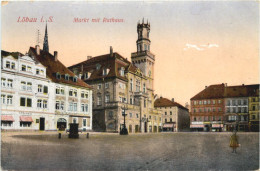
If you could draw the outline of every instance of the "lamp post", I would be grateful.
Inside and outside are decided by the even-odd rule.
[[[126,107],[124,107],[126,106],[122,107],[122,111],[123,111],[122,115],[124,116],[124,122],[123,127],[124,128],[120,129],[120,135],[128,135],[128,131],[126,127],[125,120],[126,112],[125,114]],[[121,126],[120,125],[120,127],[121,127]]]

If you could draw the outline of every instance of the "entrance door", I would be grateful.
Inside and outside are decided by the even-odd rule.
[[[147,133],[147,122],[144,122],[145,133],[146,131]]]
[[[40,130],[45,130],[45,118],[40,118]]]

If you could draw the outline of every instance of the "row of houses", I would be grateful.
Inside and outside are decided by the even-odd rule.
[[[249,85],[228,86],[224,84],[211,85],[207,87],[196,95],[192,97],[190,102],[191,106],[190,117],[190,128],[195,131],[231,131],[235,130],[242,131],[259,131],[259,108],[260,104],[259,99],[259,84]]]
[[[150,50],[150,46],[151,42],[149,38],[150,23],[137,23],[138,39],[136,43],[137,47],[137,51],[131,54],[131,61],[116,52],[110,46],[110,53],[94,57],[88,56],[87,60],[71,66],[67,68],[60,62],[57,50],[52,55],[49,51],[47,25],[46,26],[43,48],[42,50],[38,44],[34,47],[30,47],[28,53],[24,54],[17,52],[12,52],[2,51],[1,82],[1,121],[2,129],[37,130],[56,130],[60,128],[68,128],[69,123],[78,123],[80,128],[87,131],[88,130],[112,132],[119,132],[124,125],[124,121],[127,128],[130,133],[147,132],[178,131],[188,128],[189,120],[189,114],[188,109],[177,103],[161,97],[156,99],[154,92],[154,72],[155,56]]]

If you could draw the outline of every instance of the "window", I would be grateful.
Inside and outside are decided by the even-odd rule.
[[[20,122],[20,127],[31,127],[31,122]]]
[[[151,119],[151,115],[149,115],[149,119]]]
[[[113,118],[113,111],[109,111],[108,116],[110,117],[108,118]]]
[[[165,112],[165,115],[167,115],[167,112]]]
[[[213,100],[212,103],[215,104],[216,102],[217,101]]]
[[[172,118],[170,118],[170,122],[172,122]]]
[[[247,105],[247,100],[243,100],[243,105]]]
[[[64,110],[64,101],[61,101],[60,104],[60,110]]]
[[[131,95],[130,98],[130,104],[133,104],[133,99]]]
[[[20,100],[20,106],[29,107],[33,106],[32,105],[32,99],[31,98],[27,98],[21,97]]]
[[[43,93],[46,94],[48,93],[48,87],[46,86],[44,86]]]
[[[202,101],[199,101],[200,106],[202,103]]]
[[[13,100],[13,96],[11,95],[7,95],[7,105],[12,105]]]
[[[88,112],[88,104],[81,104],[81,112]]]
[[[73,110],[76,111],[77,111],[77,103],[73,103]]]
[[[125,84],[124,84],[120,82],[119,83],[119,88],[120,88],[124,90],[125,88]]]
[[[1,98],[1,103],[4,104],[6,103],[6,95],[3,95],[2,93]]]
[[[39,75],[40,73],[40,69],[36,69],[36,74]]]
[[[16,63],[12,62],[11,67],[11,69],[15,69],[15,64]]]
[[[6,61],[6,68],[10,68],[10,61]]]
[[[71,88],[69,91],[69,96],[73,96],[73,90]]]
[[[77,82],[77,77],[73,77],[73,82]]]
[[[21,70],[24,71],[26,71],[26,65],[22,65],[22,66]]]
[[[27,70],[28,72],[32,72],[32,67],[28,66],[27,65]]]
[[[211,108],[208,108],[208,112],[211,112]]]
[[[231,104],[231,100],[227,100],[227,106],[230,106]]]
[[[124,72],[125,68],[123,67],[121,67],[120,71],[120,75],[123,76],[124,76]]]
[[[106,89],[109,88],[109,83],[105,83],[105,87]]]
[[[130,91],[133,91],[133,81],[134,80],[130,79]]]
[[[103,76],[104,76],[108,75],[109,71],[109,69],[108,68],[104,68],[103,71]]]
[[[77,97],[77,90],[74,90],[73,93],[74,97]]]
[[[100,95],[99,97],[98,95],[97,100],[97,105],[101,105],[102,100]]]
[[[83,119],[83,127],[86,127],[86,119]]]
[[[207,104],[207,102],[208,101],[204,100],[204,104]]]
[[[236,100],[232,100],[232,106],[235,106],[236,104]]]
[[[99,70],[101,66],[100,64],[96,64],[96,69]]]
[[[25,91],[26,91],[26,82],[22,81],[21,84],[21,89]]]
[[[43,100],[39,99],[37,101],[37,108],[42,108],[42,101]]]
[[[207,112],[207,108],[204,108],[204,112]]]
[[[87,71],[84,75],[84,79],[88,79],[89,77],[89,73]]]
[[[2,87],[6,87],[6,79],[5,78],[1,78],[1,85]]]
[[[218,112],[221,112],[222,110],[222,108],[218,108]]]
[[[216,112],[216,108],[213,108],[213,112]]]
[[[64,95],[65,93],[64,87],[60,87],[60,94]]]
[[[60,110],[60,101],[56,101],[55,108],[56,110]]]
[[[196,105],[197,103],[197,101],[194,101],[193,104]]]
[[[84,91],[82,91],[81,94],[81,98],[86,98],[87,100],[88,97],[88,93]]]
[[[167,121],[167,119],[165,119],[165,124]]]
[[[208,100],[208,104],[211,104],[211,102],[212,101]]]
[[[27,91],[32,91],[32,83],[31,82],[27,82]]]
[[[136,114],[136,118],[139,118],[139,116],[140,115]]]
[[[61,79],[61,77],[60,73],[56,73],[56,77],[57,79]]]
[[[110,101],[110,95],[105,95],[105,101],[106,103]]]
[[[65,80],[69,81],[67,80],[69,80],[69,75],[67,74],[65,74]]]
[[[43,89],[43,86],[39,84],[38,87],[38,92],[41,93],[42,93]],[[57,93],[56,92],[56,94],[57,94]]]
[[[219,99],[218,102],[219,104],[223,102],[221,100],[220,101]]]
[[[138,79],[136,82],[136,91],[139,92],[140,90],[140,81]]]
[[[144,99],[144,108],[146,108],[146,99]]]
[[[98,84],[97,89],[101,89],[102,85],[100,84]]]
[[[241,100],[238,100],[238,105],[241,105]]]
[[[146,90],[146,86],[144,82],[143,87],[143,91],[145,94]]]
[[[130,118],[132,118],[132,113],[129,113]]]
[[[170,115],[172,115],[172,111],[170,111]]]
[[[45,108],[46,110],[47,106],[47,100],[43,100],[43,108]]]
[[[8,79],[7,84],[8,89],[9,88],[13,88],[13,80],[12,79]]]

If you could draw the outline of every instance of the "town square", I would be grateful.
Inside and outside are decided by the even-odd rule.
[[[2,17],[1,24],[2,33],[1,60],[1,170],[8,170],[259,170],[259,111],[260,107],[259,88],[259,3],[252,1],[198,1],[120,2],[40,1],[26,2],[2,1],[1,12]]]

